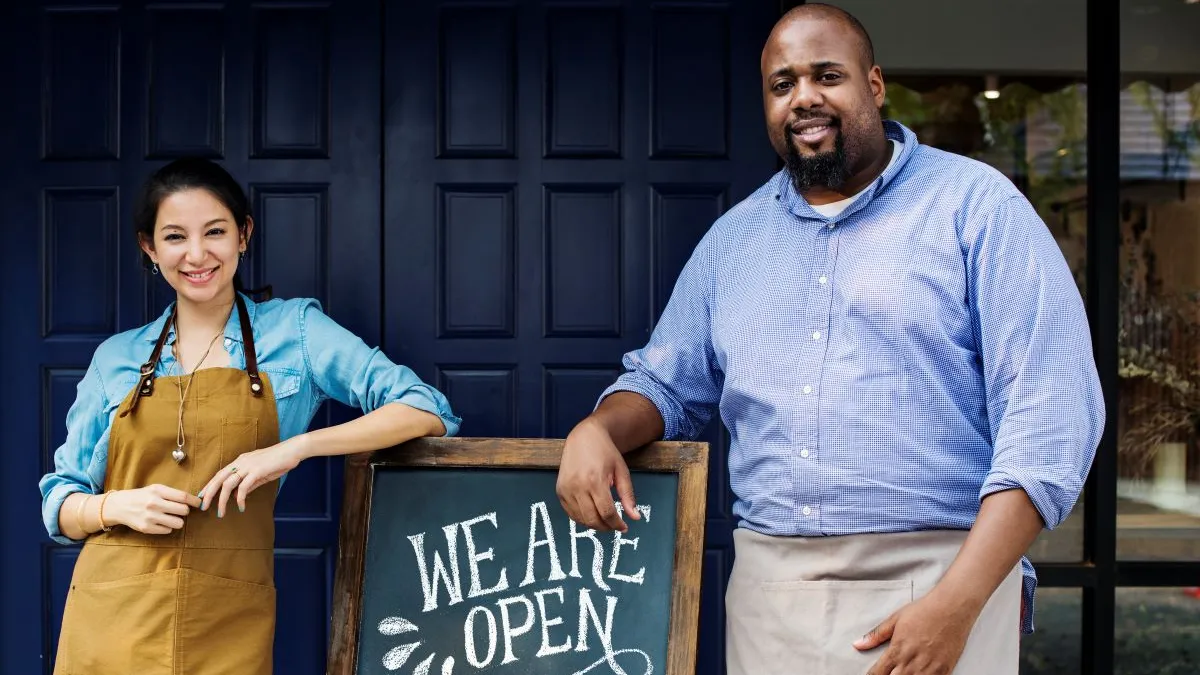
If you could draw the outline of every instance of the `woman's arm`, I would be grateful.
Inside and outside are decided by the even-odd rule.
[[[363,411],[363,417],[342,424],[297,435],[271,447],[243,454],[215,474],[200,494],[203,510],[217,502],[219,516],[223,516],[228,499],[235,495],[239,509],[244,510],[246,496],[256,488],[281,477],[309,457],[343,455],[390,447],[418,437],[457,434],[461,420],[454,415],[446,398],[440,391],[423,381],[409,368],[391,361],[377,348],[370,348],[361,339],[326,316],[315,301],[307,300],[298,309],[300,344],[308,374],[323,395]]]
[[[58,517],[58,529],[60,534],[71,540],[79,541],[84,539],[91,534],[101,530],[99,513],[101,497],[89,493],[79,492],[72,492],[62,503]]]
[[[78,508],[85,495],[91,495],[96,489],[88,472],[98,447],[107,444],[108,420],[105,413],[108,404],[95,357],[77,386],[76,397],[66,415],[66,437],[54,454],[54,469],[42,477],[39,484],[42,500],[42,518],[49,537],[60,544],[73,544],[86,537],[88,532],[77,524],[77,517],[82,515],[94,523],[98,513],[98,503],[88,504],[84,514],[79,514]]]
[[[315,430],[295,437],[288,442],[295,442],[294,452],[300,461],[313,457],[343,455],[390,447],[418,437],[445,435],[446,428],[441,418],[431,413],[400,403],[389,403],[357,419],[334,426]]]
[[[215,501],[218,515],[223,518],[230,497],[235,497],[239,510],[244,512],[249,493],[265,484],[278,479],[296,467],[302,461],[313,457],[343,455],[376,450],[393,446],[418,437],[445,435],[446,428],[440,416],[400,403],[389,403],[355,420],[298,435],[270,447],[242,454],[234,462],[218,471],[200,493],[202,510],[207,510]]]
[[[106,396],[100,365],[113,356],[101,346],[77,388],[77,395],[66,417],[67,436],[64,442],[55,452],[55,469],[40,480],[44,523],[51,538],[65,544],[78,542],[107,527],[123,525],[147,534],[164,534],[182,528],[189,509],[200,506],[199,498],[174,488],[157,484],[129,490],[111,491],[105,494],[94,494],[104,481],[103,477],[91,477],[89,473],[97,453],[107,454],[111,421],[110,409],[115,400]]]
[[[442,423],[444,435],[452,436],[457,434],[461,420],[455,416],[447,399],[439,390],[424,381],[409,367],[393,362],[378,348],[369,347],[364,341],[323,313],[313,300],[301,307],[299,314],[300,343],[307,370],[317,387],[324,395],[352,408],[357,408],[367,415],[397,402],[438,417]],[[384,434],[400,433],[395,429],[380,429]],[[388,417],[398,424],[404,417]],[[392,445],[382,442],[371,449]]]

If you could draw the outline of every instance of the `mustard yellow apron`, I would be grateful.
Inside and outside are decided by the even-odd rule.
[[[276,602],[273,574],[274,503],[278,485],[272,481],[249,495],[245,513],[239,513],[233,500],[220,520],[213,505],[205,512],[193,508],[181,529],[166,535],[147,535],[121,526],[89,537],[76,563],[66,603],[54,672],[58,675],[267,675],[271,674]],[[155,378],[154,373],[172,322],[168,319],[139,381],[123,403],[111,430],[105,491],[131,489],[158,483],[196,494],[216,472],[243,453],[278,443],[278,420],[270,382],[258,373],[251,328],[243,299],[236,296],[247,368],[207,368],[195,372],[185,402],[186,459],[178,464],[171,456],[176,444],[179,391],[175,377]]]

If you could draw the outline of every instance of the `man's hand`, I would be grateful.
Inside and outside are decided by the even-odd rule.
[[[884,652],[868,671],[866,675],[950,675],[956,666],[964,650],[969,633],[979,614],[965,603],[955,601],[950,597],[944,597],[936,591],[903,607],[853,644],[855,648],[865,652],[888,642]]]
[[[556,488],[560,502],[570,518],[581,525],[600,531],[618,530],[625,533],[629,528],[616,509],[611,489],[615,486],[625,513],[632,519],[637,520],[641,518],[635,507],[635,499],[630,473],[622,454],[607,431],[592,419],[586,419],[575,427],[565,440]]]
[[[1023,490],[1011,488],[985,496],[975,523],[955,560],[934,588],[924,597],[902,608],[853,645],[863,652],[890,641],[886,649],[867,675],[950,675],[961,657],[968,635],[989,599],[1031,545],[1043,526],[1041,516]]]

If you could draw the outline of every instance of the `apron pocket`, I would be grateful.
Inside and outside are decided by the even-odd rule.
[[[178,662],[180,673],[203,673],[207,675],[267,675],[271,673],[276,610],[276,590],[272,587],[210,575],[186,568],[181,570]]]
[[[175,639],[176,592],[179,579],[178,570],[173,569],[106,582],[71,584],[66,603],[55,672],[70,675],[125,675],[132,672],[141,675],[170,675],[173,671],[173,650]]]
[[[220,468],[227,466],[237,459],[241,454],[259,449],[257,443],[258,419],[254,417],[223,417],[220,422]]]
[[[243,454],[261,449],[258,436],[259,430],[259,419],[255,417],[223,417],[220,422],[219,436],[221,469],[232,464]],[[274,512],[274,501],[279,485],[278,479],[259,486],[246,499],[247,510]],[[250,541],[268,542],[267,547],[274,541],[274,521],[268,517],[261,528],[254,527],[257,537],[249,537]],[[235,488],[227,504],[227,514],[237,509]]]
[[[791,675],[796,672],[811,672],[826,675],[862,675],[883,652],[883,647],[864,653],[852,647],[855,641],[894,612],[913,600],[913,584],[910,579],[853,581],[837,580],[761,582],[762,601],[773,621],[761,629],[773,633],[771,641],[783,651],[773,659],[764,675]]]

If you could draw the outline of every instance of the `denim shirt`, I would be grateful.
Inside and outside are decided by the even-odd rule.
[[[393,363],[377,348],[368,347],[364,341],[332,320],[314,299],[272,300],[257,304],[246,297],[259,368],[270,380],[276,400],[280,442],[305,432],[321,404],[329,398],[367,413],[395,401],[436,415],[444,422],[449,437],[457,434],[461,422],[442,393],[421,380],[410,368]],[[55,469],[40,480],[44,524],[51,538],[58,543],[75,543],[59,530],[59,511],[66,498],[74,492],[93,494],[103,491],[108,459],[109,435],[119,405],[138,381],[139,367],[148,359],[172,308],[149,325],[115,335],[100,345],[77,389],[77,398],[66,415],[67,437],[54,454]],[[232,312],[224,330],[223,346],[230,354],[229,367],[246,368],[238,312]],[[167,376],[175,362],[171,349],[165,349],[156,367],[156,376]],[[171,328],[166,345],[174,344],[175,334]]]

